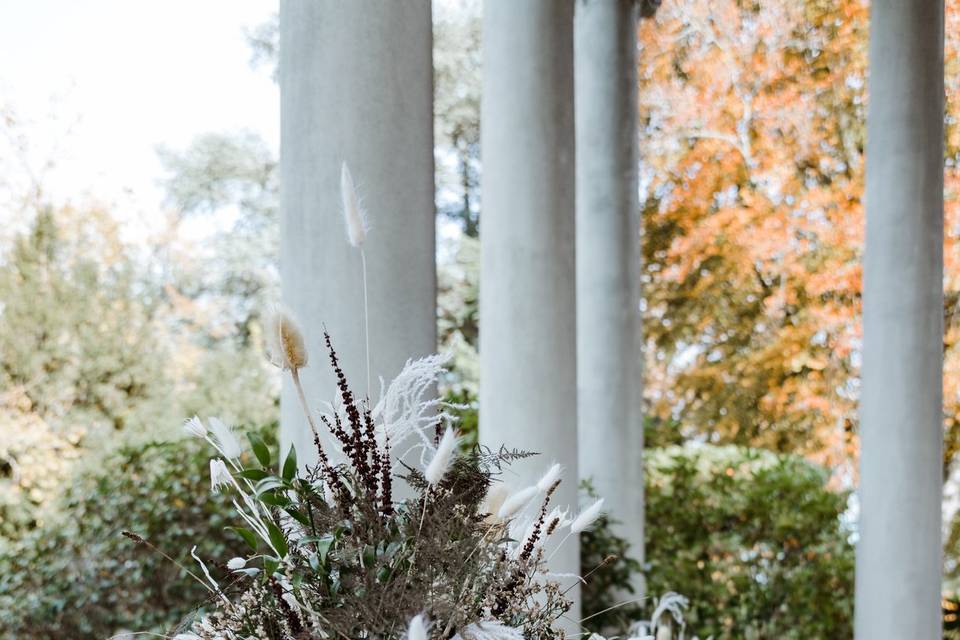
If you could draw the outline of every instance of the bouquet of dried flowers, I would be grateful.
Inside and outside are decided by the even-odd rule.
[[[199,572],[181,567],[208,590],[209,598],[175,635],[173,640],[397,640],[553,640],[566,637],[556,623],[571,607],[566,594],[581,578],[550,574],[547,541],[553,550],[589,527],[602,515],[602,499],[577,515],[550,503],[563,475],[559,464],[549,467],[537,484],[511,492],[500,479],[505,465],[533,454],[505,449],[494,451],[477,446],[464,452],[445,404],[431,394],[444,370],[444,357],[432,356],[408,362],[398,377],[382,389],[379,403],[357,397],[349,385],[329,335],[325,334],[326,349],[337,383],[337,400],[317,415],[309,407],[299,376],[308,359],[302,332],[287,314],[277,313],[266,326],[270,360],[289,374],[312,431],[317,463],[300,464],[292,447],[281,460],[274,460],[267,445],[255,435],[249,436],[249,454],[231,428],[216,418],[188,420],[183,428],[191,435],[206,439],[219,454],[210,460],[211,490],[230,492],[239,521],[232,530],[249,545],[249,554],[225,562],[233,578],[224,584],[215,580],[203,560],[193,553]],[[364,302],[366,298],[365,240],[368,226],[346,165],[341,172],[342,203],[349,243],[360,250],[364,268]],[[409,498],[396,499],[396,481],[404,481]],[[152,548],[152,543],[135,533],[123,534]],[[367,390],[370,373],[367,345]]]
[[[249,456],[232,429],[216,418],[187,420],[185,431],[209,441],[219,455],[210,460],[211,490],[231,492],[240,523],[233,529],[250,547],[249,555],[226,562],[234,577],[226,584],[215,581],[202,560],[194,555],[200,571],[190,573],[210,591],[205,613],[186,623],[176,640],[423,639],[495,640],[502,639],[554,640],[565,636],[554,624],[570,607],[564,593],[577,579],[550,576],[544,542],[566,530],[568,536],[584,530],[600,515],[602,500],[575,517],[549,503],[563,475],[559,465],[551,466],[536,485],[510,493],[499,479],[504,465],[530,454],[503,449],[495,452],[478,447],[463,453],[445,407],[429,393],[443,369],[443,359],[435,356],[409,362],[375,406],[355,398],[328,335],[325,340],[340,397],[317,420],[307,405],[297,373],[307,362],[302,334],[288,317],[281,314],[272,322],[273,360],[291,375],[313,431],[318,463],[301,466],[292,447],[279,466],[258,436],[250,436]],[[395,501],[395,481],[405,482],[412,497]],[[333,452],[322,443],[321,428],[333,436]],[[408,450],[406,456],[391,455],[400,446]],[[150,544],[135,534],[126,534],[135,541]]]

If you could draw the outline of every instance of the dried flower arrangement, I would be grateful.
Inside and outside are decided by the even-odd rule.
[[[200,575],[181,567],[209,591],[208,601],[174,634],[174,640],[441,640],[554,640],[566,637],[558,622],[570,608],[567,592],[582,578],[550,574],[545,544],[553,550],[590,527],[602,515],[602,499],[575,516],[566,509],[550,505],[564,470],[553,464],[536,484],[510,493],[500,478],[506,465],[534,454],[504,449],[493,451],[478,446],[463,452],[448,409],[432,392],[444,370],[444,357],[432,356],[408,362],[397,378],[384,388],[376,405],[352,391],[328,334],[323,334],[339,397],[324,414],[313,413],[299,378],[309,358],[301,330],[287,314],[279,311],[267,322],[268,358],[290,376],[313,434],[317,463],[301,465],[292,447],[279,465],[261,439],[251,434],[249,456],[231,428],[216,418],[187,420],[185,432],[208,441],[220,455],[210,460],[211,490],[231,492],[241,525],[231,529],[247,543],[251,553],[224,563],[234,578],[227,584],[218,583],[194,552]],[[366,304],[366,273],[363,243],[369,229],[346,164],[341,171],[341,194],[349,243],[361,251]],[[411,497],[396,501],[395,481],[403,480]],[[149,541],[134,533],[124,532],[131,540],[153,547]],[[367,339],[367,386],[369,395],[369,335]],[[644,632],[634,640],[653,639]]]
[[[251,554],[226,563],[236,577],[229,585],[215,582],[199,557],[200,573],[194,576],[209,588],[211,610],[176,638],[300,640],[326,638],[458,638],[462,640],[508,639],[550,640],[564,636],[554,625],[570,606],[563,593],[577,580],[551,577],[546,568],[544,542],[566,529],[572,534],[582,530],[600,515],[601,502],[572,519],[566,510],[550,506],[550,499],[562,479],[560,466],[550,466],[539,483],[508,495],[499,479],[503,465],[528,454],[504,450],[459,452],[457,436],[444,409],[426,394],[442,371],[442,358],[432,357],[410,362],[375,406],[355,400],[328,335],[326,341],[339,396],[337,405],[315,422],[308,408],[318,463],[300,468],[292,448],[277,472],[267,447],[255,436],[251,438],[252,465],[241,463],[243,448],[231,429],[218,420],[189,419],[184,428],[194,436],[206,438],[220,455],[210,462],[211,488],[235,493],[234,505],[244,524],[234,529],[250,546]],[[302,337],[289,317],[278,317],[274,360],[289,372],[299,390],[298,370],[306,358]],[[392,443],[411,443],[422,452],[421,464],[406,465],[390,454]],[[332,435],[345,462],[337,464],[321,442],[320,425]],[[412,499],[393,500],[395,480],[403,479],[414,493]]]

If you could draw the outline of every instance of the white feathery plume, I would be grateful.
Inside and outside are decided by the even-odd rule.
[[[232,478],[225,464],[222,459],[216,458],[210,460],[210,469],[211,491],[216,493],[221,487],[230,486],[232,482]]]
[[[234,460],[240,457],[242,450],[240,443],[231,429],[217,417],[209,417],[208,422],[216,440],[215,444],[220,452],[228,459]]]
[[[551,466],[544,474],[538,482],[537,487],[540,492],[547,492],[553,484],[558,480],[559,480],[563,472],[563,467],[558,463]]]
[[[665,628],[669,630],[669,626],[660,624],[662,616],[669,614],[680,627],[685,626],[683,615],[683,610],[689,606],[689,600],[685,597],[673,591],[663,594],[659,600],[658,604],[651,617],[650,622],[653,627],[657,632],[657,639],[661,636],[660,630]]]
[[[509,557],[515,560],[520,556],[528,540],[530,540],[534,534],[537,524],[537,518],[530,518],[523,522],[514,520],[510,528],[510,536],[515,542],[509,552]],[[543,542],[542,534],[533,544],[535,549],[541,547]]]
[[[604,500],[601,498],[588,508],[579,514],[570,525],[571,533],[578,534],[584,531],[592,525],[600,516],[602,511]]]
[[[268,359],[274,365],[284,370],[297,370],[306,366],[308,362],[308,356],[302,331],[290,313],[282,309],[277,309],[268,316],[265,325],[265,335]]]
[[[487,514],[493,516],[497,514],[510,493],[509,489],[505,484],[497,482],[491,485],[488,490],[479,508],[478,512],[482,514]]]
[[[505,500],[497,514],[499,518],[504,520],[512,518],[532,500],[538,494],[538,487],[534,485],[518,491]]]
[[[241,557],[234,557],[229,560],[226,565],[228,569],[234,571],[242,569],[246,566],[246,559]]]
[[[514,627],[507,626],[497,621],[482,621],[484,622],[474,623],[469,625],[464,629],[462,637],[459,633],[453,637],[452,640],[525,640],[521,630]]]
[[[207,434],[207,430],[200,419],[196,415],[185,421],[183,425],[183,428],[186,433],[192,436],[200,438],[205,438]]]
[[[347,230],[348,239],[351,245],[357,248],[361,247],[365,240],[368,229],[365,212],[359,207],[359,201],[352,177],[345,161],[341,168],[341,193],[343,212]]]
[[[439,443],[433,458],[425,470],[424,475],[429,485],[434,486],[439,483],[448,471],[454,456],[458,443],[458,439],[452,427],[448,426]]]
[[[568,525],[572,522],[567,509],[558,506],[553,508],[551,512],[547,516],[544,521],[548,525],[556,519],[558,522],[554,532],[558,529]]]
[[[418,614],[411,619],[408,627],[407,636],[407,640],[428,640],[428,628],[429,624],[425,617],[421,614]]]
[[[451,356],[437,354],[414,360],[408,360],[401,371],[387,387],[381,379],[380,399],[371,412],[377,426],[377,438],[380,446],[387,440],[394,446],[414,440],[419,443],[411,446],[422,446],[425,452],[433,449],[433,439],[437,426],[449,418],[444,409],[443,401],[435,396],[436,385],[445,371],[445,367]],[[400,455],[398,460],[405,457]]]

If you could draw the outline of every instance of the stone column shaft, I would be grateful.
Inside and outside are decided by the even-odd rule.
[[[533,483],[551,462],[560,462],[566,469],[566,479],[554,500],[559,504],[577,504],[576,369],[574,236],[574,213],[573,0],[487,0],[484,5],[483,34],[484,57],[481,138],[483,165],[483,215],[481,225],[482,259],[480,301],[480,435],[482,443],[540,452],[542,456],[513,465],[505,478],[516,489]],[[558,572],[579,573],[579,548],[571,539],[554,559],[553,568]],[[578,607],[568,617],[579,620]]]
[[[579,0],[576,5],[575,36],[577,181],[576,196],[578,423],[580,477],[591,479],[596,489],[606,500],[612,514],[622,523],[617,532],[630,542],[632,555],[642,562],[644,548],[641,318],[639,307],[640,231],[637,175],[637,65],[636,3],[632,0]]]
[[[431,354],[436,348],[436,289],[432,104],[432,33],[430,0],[383,2],[376,0],[282,0],[280,8],[281,174],[281,276],[284,302],[302,322],[312,362],[301,374],[309,400],[317,410],[334,398],[334,381],[323,344],[323,325],[328,329],[350,382],[359,397],[367,394],[366,383],[361,259],[358,250],[348,244],[340,203],[340,166],[347,161],[369,217],[370,229],[365,245],[368,268],[372,396],[379,397],[379,375],[389,380],[399,372],[407,358]],[[285,381],[281,403],[282,447],[295,443],[302,460],[314,453],[310,432],[291,386]]]
[[[866,195],[867,228],[864,273],[864,331],[861,409],[860,537],[857,550],[856,603],[856,639],[865,640],[884,638],[940,639],[942,444],[943,279],[944,7],[942,0],[875,0],[871,5],[870,60]]]

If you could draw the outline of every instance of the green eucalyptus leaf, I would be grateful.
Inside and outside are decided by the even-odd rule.
[[[272,545],[279,555],[281,559],[287,555],[288,550],[288,546],[284,535],[280,529],[273,522],[267,521],[266,524],[270,541]]]
[[[240,527],[236,527],[230,526],[225,529],[238,534],[255,552],[258,547],[256,535],[248,529]]]
[[[259,481],[269,477],[269,474],[265,471],[261,469],[245,469],[236,473],[236,476],[253,481]]]
[[[250,441],[252,449],[257,459],[264,468],[268,468],[270,466],[271,460],[269,449],[261,437],[252,433],[247,435]]]
[[[282,476],[284,480],[290,482],[295,478],[297,470],[297,458],[295,448],[291,446],[283,465],[282,472]]]

